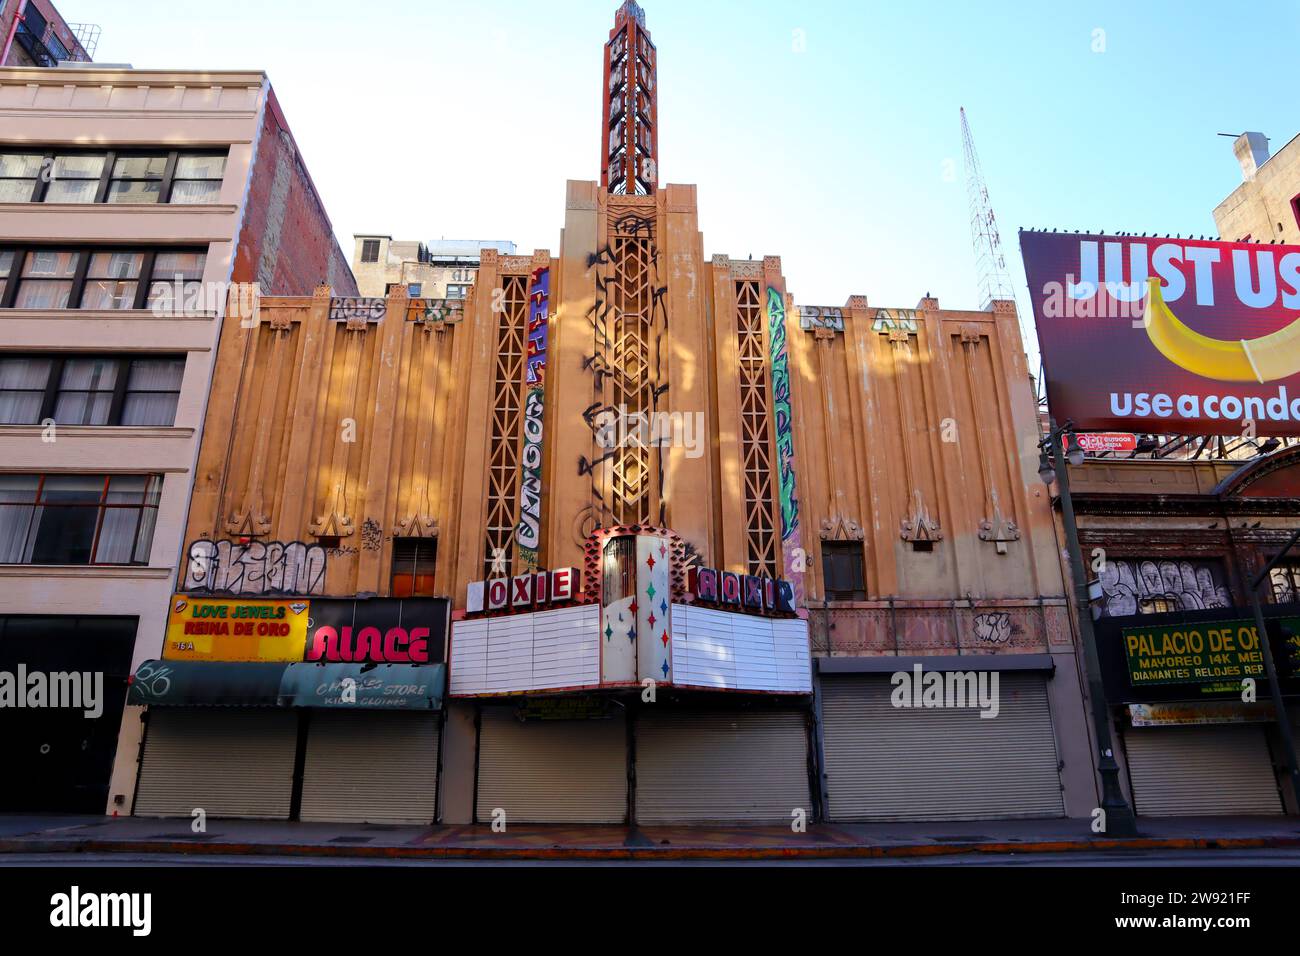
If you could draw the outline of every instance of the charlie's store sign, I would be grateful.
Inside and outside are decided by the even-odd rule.
[[[1212,684],[1218,682],[1235,683],[1247,678],[1262,679],[1266,673],[1258,631],[1250,621],[1223,621],[1195,624],[1184,624],[1159,627],[1124,629],[1123,634],[1130,683],[1134,687],[1175,684]]]
[[[179,594],[173,596],[168,621],[163,657],[167,660],[246,662],[297,662],[303,659],[309,619],[309,603],[305,601],[251,600],[198,598]]]

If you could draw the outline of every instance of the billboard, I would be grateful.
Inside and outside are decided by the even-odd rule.
[[[1057,422],[1072,421],[1083,430],[1187,434],[1300,436],[1300,247],[1163,238],[1021,231],[1021,246],[1045,368],[1049,404]]]

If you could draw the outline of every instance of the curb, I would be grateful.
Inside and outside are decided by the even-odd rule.
[[[1045,854],[1092,851],[1169,849],[1184,850],[1276,849],[1300,847],[1300,837],[1180,838],[1135,838],[1061,840],[1032,842],[983,842],[979,843],[785,847],[725,848],[712,847],[642,848],[614,847],[427,847],[411,845],[378,847],[232,843],[201,844],[189,841],[0,840],[0,855],[27,853],[112,853],[243,856],[258,855],[389,860],[568,860],[599,861],[750,860],[754,861],[915,858],[979,854]]]

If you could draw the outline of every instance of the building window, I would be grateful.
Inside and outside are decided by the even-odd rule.
[[[228,154],[208,151],[126,150],[90,151],[40,148],[36,151],[0,151],[0,202],[32,202],[78,204],[104,203],[123,204],[208,204],[218,202]]]
[[[435,595],[435,585],[436,539],[408,538],[395,538],[393,550],[391,584],[391,595],[395,598],[430,597]]]
[[[861,542],[823,542],[822,547],[822,561],[825,595],[827,601],[866,601],[864,549]]]
[[[31,201],[38,184],[44,158],[43,154],[19,153],[0,153],[0,202],[9,203],[25,203]]]
[[[30,425],[52,420],[60,425],[142,427],[170,427],[174,424],[185,363],[184,356],[154,356],[138,358],[111,356],[17,356],[0,354],[0,425]]]
[[[0,249],[0,303],[5,302],[5,294],[11,272],[13,268],[16,258],[16,253],[11,250],[4,250]]]
[[[170,296],[175,294],[174,283],[183,284],[176,304],[178,309],[201,279],[206,261],[206,252],[192,250],[162,251],[119,249],[66,249],[37,247],[28,249],[0,249],[0,308],[40,310],[71,309],[110,310],[143,309],[155,304],[164,288]]]
[[[1300,227],[1300,194],[1291,199],[1290,204],[1293,215],[1298,227]]]
[[[174,311],[181,311],[186,303],[197,299],[206,263],[206,253],[194,251],[167,251],[157,253],[152,264],[147,306],[152,309],[161,305],[169,305]]]
[[[1178,610],[1176,601],[1168,597],[1151,597],[1142,599],[1139,603],[1139,612],[1144,615],[1173,613]]]
[[[380,240],[363,240],[361,261],[364,263],[377,263],[379,260]]]
[[[108,161],[105,154],[56,154],[44,159],[45,167],[50,170],[49,182],[44,185],[44,193],[40,200],[49,203],[88,204],[97,202],[99,194],[99,187]]]
[[[0,474],[0,565],[148,565],[162,481],[158,475],[30,475]]]
[[[163,192],[163,183],[167,172],[168,160],[167,154],[125,156],[115,159],[107,195],[107,202],[113,204],[154,204],[159,202]]]
[[[15,291],[14,307],[21,309],[64,309],[69,307],[75,279],[82,253],[70,251],[46,249],[29,252],[24,259]]]
[[[463,300],[467,298],[470,287],[468,284],[449,284],[447,287],[446,298],[449,300]]]
[[[178,155],[169,200],[172,205],[215,204],[219,200],[227,157],[222,155]]]
[[[1283,604],[1300,603],[1300,563],[1288,562],[1275,567],[1271,572],[1271,579],[1274,603]]]
[[[140,252],[100,252],[91,254],[86,283],[80,307],[86,309],[113,310],[132,309],[136,301],[144,254]]]
[[[422,283],[410,283],[408,286],[408,297],[413,298],[418,298],[422,297]]]
[[[630,536],[613,538],[607,542],[604,549],[602,571],[602,605],[608,607],[616,602],[637,594],[636,569],[636,539]]]

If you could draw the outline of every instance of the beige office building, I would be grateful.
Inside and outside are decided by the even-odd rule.
[[[14,711],[0,743],[0,758],[13,775],[0,802],[2,810],[99,812],[129,805],[141,732],[141,708],[123,708],[127,677],[139,662],[159,656],[179,556],[220,327],[232,282],[252,310],[254,282],[264,294],[308,293],[320,282],[355,295],[355,284],[269,83],[261,72],[175,72],[96,68],[0,68],[0,671],[103,673],[98,719],[64,707]]]

